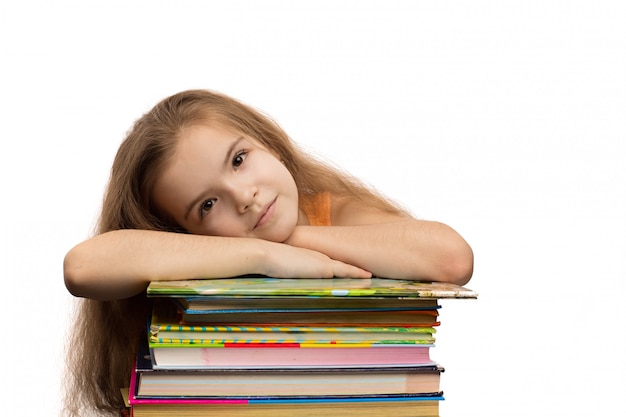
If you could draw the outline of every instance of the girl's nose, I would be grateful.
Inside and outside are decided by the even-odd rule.
[[[254,203],[255,199],[257,195],[257,190],[256,186],[249,185],[245,185],[239,184],[234,191],[234,196],[238,212],[243,213],[247,212]]]

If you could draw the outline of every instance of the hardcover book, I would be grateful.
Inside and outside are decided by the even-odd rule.
[[[337,397],[407,395],[440,396],[440,374],[444,369],[437,364],[401,367],[370,367],[346,368],[322,367],[303,369],[238,369],[216,370],[154,370],[147,343],[143,340],[138,351],[135,368],[136,376],[135,398],[182,398],[187,397],[213,399],[246,399],[262,397],[290,398],[316,397]]]
[[[207,344],[160,344],[150,343],[150,350],[154,369],[257,369],[261,368],[272,369],[326,367],[344,368],[369,367],[410,366],[433,365],[430,356],[430,345],[414,344],[402,344],[355,343],[348,345],[325,343],[241,343]]]
[[[346,279],[342,278],[326,279],[305,279],[275,278],[259,276],[244,277],[221,279],[205,279],[174,281],[152,281],[146,290],[149,297],[169,296],[180,297],[193,297],[230,296],[234,297],[285,296],[330,297],[397,297],[430,299],[453,298],[476,298],[477,294],[473,291],[464,287],[448,283],[438,282],[425,282],[379,278],[363,279]]]
[[[388,297],[320,297],[292,296],[288,297],[280,296],[265,296],[259,297],[249,296],[243,297],[213,296],[209,297],[197,296],[188,297],[171,297],[183,313],[186,320],[196,320],[200,316],[212,313],[261,312],[265,313],[274,312],[303,312],[376,311],[435,310],[440,308],[437,299],[402,298]]]
[[[322,416],[345,417],[379,417],[383,416],[404,417],[439,417],[439,404],[443,397],[409,397],[391,397],[357,398],[305,400],[298,399],[282,400],[234,400],[230,401],[210,400],[171,399],[167,400],[131,400],[132,412],[133,417],[167,417],[174,416],[197,417],[318,417]]]

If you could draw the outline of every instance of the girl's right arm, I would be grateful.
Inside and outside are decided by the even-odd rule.
[[[107,232],[82,242],[69,251],[64,260],[64,277],[66,286],[72,295],[102,300],[126,298],[145,290],[150,281],[232,277],[247,274],[262,274],[277,277],[343,277],[366,278],[371,275],[362,269],[332,259],[316,251],[258,239],[221,237],[126,229]]]

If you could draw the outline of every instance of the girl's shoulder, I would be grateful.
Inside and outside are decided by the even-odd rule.
[[[308,197],[302,201],[301,206],[307,217],[310,225],[315,226],[327,226],[331,225],[331,194],[328,192],[323,192]]]
[[[393,221],[406,220],[406,216],[389,212],[365,203],[353,197],[336,195],[329,192],[323,192],[306,197],[301,202],[301,206],[311,226],[352,226],[381,223]]]

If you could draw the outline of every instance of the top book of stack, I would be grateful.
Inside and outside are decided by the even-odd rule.
[[[397,298],[424,299],[477,298],[478,294],[474,291],[454,284],[438,282],[426,282],[380,278],[362,279],[346,279],[342,278],[324,279],[273,278],[262,276],[248,276],[239,278],[217,279],[201,279],[177,281],[152,281],[147,288],[147,297],[171,297],[191,299],[209,297],[279,297],[283,296],[294,297],[317,297],[321,298],[352,297],[372,297],[379,298],[393,297]]]

